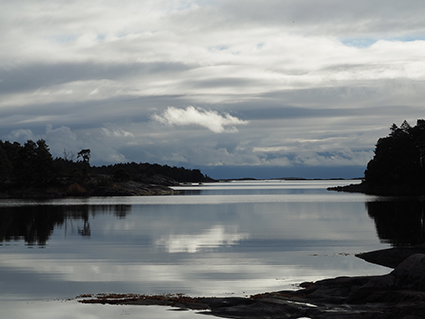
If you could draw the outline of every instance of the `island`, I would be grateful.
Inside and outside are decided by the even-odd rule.
[[[184,183],[201,183],[215,181],[202,173],[199,169],[188,169],[181,167],[171,167],[167,165],[144,163],[121,163],[105,166],[90,166],[91,149],[84,149],[75,154],[64,149],[64,156],[53,158],[46,141],[42,140],[35,141],[29,140],[23,145],[16,142],[0,141],[0,198],[56,198],[68,196],[132,196],[173,194],[173,189],[169,186],[175,186]]]

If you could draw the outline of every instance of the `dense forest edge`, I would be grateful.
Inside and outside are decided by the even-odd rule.
[[[188,169],[181,167],[172,167],[165,165],[142,163],[121,163],[105,166],[90,166],[91,149],[83,149],[76,154],[64,150],[64,156],[53,158],[46,141],[41,139],[35,142],[29,139],[25,144],[0,140],[0,198],[55,198],[69,196],[120,196],[169,194],[174,191],[168,186],[175,186],[184,183],[198,183],[214,181],[197,169]]]
[[[327,189],[331,190],[349,192],[359,192],[374,195],[405,196],[412,196],[425,195],[425,120],[419,118],[416,125],[412,127],[406,120],[398,127],[396,124],[392,124],[389,135],[378,140],[375,149],[373,158],[368,162],[362,183],[330,188]]]

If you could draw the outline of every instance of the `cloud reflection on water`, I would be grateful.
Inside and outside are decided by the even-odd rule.
[[[169,253],[175,253],[184,252],[195,253],[203,249],[207,249],[216,248],[222,246],[228,246],[237,244],[241,240],[250,238],[248,233],[238,233],[238,229],[234,226],[228,227],[221,225],[217,225],[207,230],[200,234],[189,235],[185,234],[177,235],[173,234],[162,237],[154,242],[159,247],[163,246],[167,249]]]
[[[86,205],[69,199],[46,205],[2,206],[0,216],[2,236],[0,246],[0,305],[3,310],[4,298],[36,300],[43,298],[69,298],[84,293],[112,292],[123,293],[154,293],[175,292],[209,296],[254,294],[259,292],[294,288],[293,284],[341,275],[367,275],[387,273],[388,269],[370,264],[352,256],[359,252],[387,247],[387,243],[382,244],[377,236],[374,222],[368,214],[372,205],[364,203],[372,198],[359,194],[344,194],[325,192],[324,182],[318,181],[316,186],[309,180],[304,194],[300,183],[278,183],[266,184],[274,193],[264,195],[256,192],[245,196],[240,188],[247,187],[239,184],[236,197],[231,189],[220,195],[214,193],[221,184],[216,184],[211,196],[206,185],[204,195],[163,196],[144,198],[117,198],[119,205],[111,199],[89,198]],[[22,225],[33,225],[34,234],[43,234],[44,245],[26,245],[27,241]],[[90,236],[82,236],[78,231],[86,222],[90,224]],[[41,208],[41,222],[35,222],[37,207]],[[374,218],[383,219],[376,213]],[[16,225],[9,228],[5,225]]]

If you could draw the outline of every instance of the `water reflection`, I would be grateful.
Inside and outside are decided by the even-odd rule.
[[[119,219],[125,219],[134,206],[122,204],[116,205],[95,205],[49,205],[0,207],[0,242],[18,241],[24,240],[27,245],[36,245],[45,246],[56,228],[63,228],[64,233],[75,233],[84,237],[90,237],[92,233],[90,221],[98,214],[113,214]],[[369,216],[374,220],[377,234],[382,243],[390,244],[394,246],[409,245],[415,245],[425,243],[425,202],[419,199],[387,200],[379,199],[365,203]],[[195,253],[202,250],[238,244],[249,239],[249,233],[240,231],[236,225],[214,225],[209,228],[199,228],[198,224],[191,229],[199,229],[191,234],[164,233],[154,240],[154,246],[165,248],[167,252],[172,253],[180,252]],[[154,215],[162,215],[158,210]],[[193,218],[186,219],[186,224]],[[198,194],[203,191],[193,191]],[[170,229],[171,225],[164,229]]]
[[[210,249],[222,246],[229,246],[234,245],[242,240],[250,238],[248,233],[239,233],[238,228],[234,226],[230,227],[226,227],[223,225],[217,225],[201,233],[192,235],[191,234],[173,235],[164,236],[155,242],[156,246],[164,246],[169,253],[176,253],[183,252],[194,253],[198,252],[202,249]]]
[[[29,245],[38,245],[45,246],[56,227],[65,227],[65,233],[69,232],[73,232],[76,228],[79,235],[89,237],[91,233],[89,216],[93,217],[97,214],[111,213],[121,219],[125,218],[131,209],[131,205],[105,205],[101,206],[79,205],[74,206],[33,206],[11,207],[2,207],[0,211],[0,242],[24,240]],[[76,225],[73,224],[78,221],[83,222]]]
[[[195,296],[221,296],[230,294],[238,296],[293,288],[294,284],[342,275],[386,274],[387,270],[354,257],[354,253],[378,249],[384,246],[377,237],[374,224],[367,214],[364,202],[374,200],[362,194],[327,192],[328,182],[276,183],[233,183],[196,186],[200,192],[175,196],[166,196],[66,199],[42,202],[16,201],[0,201],[0,241],[18,241],[0,245],[0,307],[8,318],[25,318],[35,310],[31,307],[44,299],[71,298],[82,293],[95,293],[104,292],[157,294],[182,292]],[[59,311],[51,318],[118,318],[116,313],[106,314],[97,308],[86,306],[73,311],[66,307],[69,303],[62,307],[39,312],[45,317],[48,311]],[[149,308],[138,307],[137,318],[153,318]],[[41,245],[44,249],[31,249],[23,244],[23,240],[34,245]],[[161,318],[171,318],[162,313]]]
[[[379,201],[367,202],[366,205],[369,216],[375,221],[376,230],[381,242],[390,244],[394,246],[411,245],[415,245],[425,243],[425,229],[424,222],[425,202],[418,199],[412,199],[410,200]]]

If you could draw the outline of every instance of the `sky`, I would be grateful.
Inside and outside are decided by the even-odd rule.
[[[222,0],[133,0],[13,0],[0,0],[0,139],[24,143],[28,140],[45,139],[54,157],[74,156],[82,149],[91,149],[91,165],[105,165],[123,162],[147,162],[195,168],[214,178],[271,177],[342,178],[361,177],[380,137],[386,136],[392,123],[399,125],[406,119],[413,127],[418,119],[425,118],[425,19],[425,1],[361,0],[288,0],[284,1]]]

